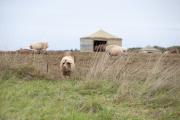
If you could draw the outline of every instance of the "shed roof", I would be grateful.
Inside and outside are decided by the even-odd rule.
[[[115,36],[101,29],[101,30],[98,31],[94,33],[89,35],[90,36],[82,37],[83,38],[98,38],[111,39],[122,39],[120,38]]]

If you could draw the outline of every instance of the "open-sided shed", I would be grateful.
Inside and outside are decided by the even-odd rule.
[[[85,37],[81,37],[80,40],[80,51],[83,52],[91,52],[96,51],[94,52],[98,51],[101,52],[105,51],[105,45],[110,45],[114,44],[117,45],[122,46],[122,38],[120,38],[110,34],[111,33],[108,33],[103,30],[100,30],[90,35]]]

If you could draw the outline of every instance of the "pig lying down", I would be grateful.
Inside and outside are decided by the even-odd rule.
[[[71,55],[71,53],[65,53],[65,54],[61,60],[60,63],[60,67],[61,73],[64,77],[69,76],[70,76],[75,69],[75,68],[74,56]]]

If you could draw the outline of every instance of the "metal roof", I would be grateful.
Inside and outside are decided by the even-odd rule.
[[[89,35],[90,36],[82,37],[83,38],[99,38],[112,39],[122,39],[120,38],[115,36],[101,29],[101,30],[98,31],[94,33]]]
[[[155,48],[151,46],[147,46],[143,48],[140,50],[147,51],[160,51],[160,50]]]

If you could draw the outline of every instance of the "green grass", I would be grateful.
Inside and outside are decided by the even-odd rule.
[[[177,111],[177,113],[172,110],[167,110],[171,112],[166,114],[166,109],[153,105],[156,108],[152,107],[152,103],[147,105],[143,103],[143,99],[137,98],[135,99],[126,97],[118,102],[115,102],[117,98],[117,94],[118,88],[113,82],[109,81],[84,81],[64,80],[60,81],[46,80],[34,80],[26,81],[28,80],[23,80],[15,76],[13,76],[7,79],[1,79],[0,84],[0,119],[3,120],[51,120],[49,119],[58,120],[112,120],[110,119],[119,120],[138,120],[167,119],[167,120],[172,119],[172,120],[177,118],[179,114]],[[158,116],[156,119],[154,116],[157,111]]]
[[[101,81],[102,85],[96,85],[94,88],[92,87],[87,88],[85,87],[87,83],[84,83],[84,81],[77,81],[71,80],[57,81],[39,80],[35,80],[27,81],[19,79],[15,77],[13,77],[7,80],[1,80],[0,83],[0,119],[5,120],[11,120],[13,119],[18,120],[22,119],[23,120],[34,120],[45,119],[43,120],[51,119],[56,120],[54,119],[71,120],[92,120],[96,119],[99,120],[103,120],[116,119],[117,116],[119,120],[120,119],[133,119],[131,120],[140,119],[145,119],[145,114],[140,113],[144,111],[138,111],[139,106],[135,106],[131,107],[127,105],[127,101],[117,105],[113,103],[113,97],[117,92],[114,90],[110,90],[112,87],[112,83],[105,81]],[[86,91],[86,95],[81,91]]]

